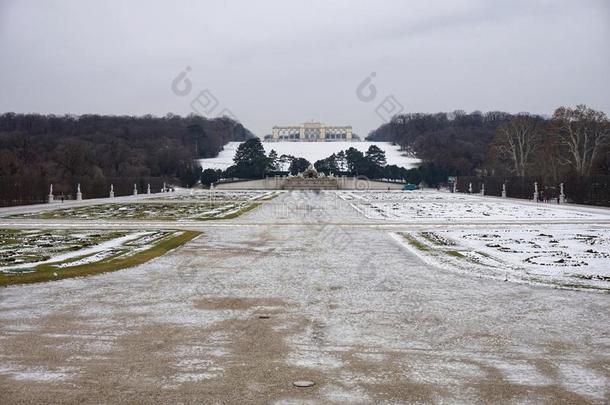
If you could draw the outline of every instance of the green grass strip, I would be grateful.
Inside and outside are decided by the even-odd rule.
[[[447,250],[446,253],[451,256],[459,258],[465,258],[465,256],[461,253],[457,251],[453,250]]]
[[[139,265],[162,255],[188,242],[201,234],[201,232],[193,231],[181,231],[181,234],[168,238],[162,240],[149,249],[127,256],[114,259],[110,258],[98,262],[60,269],[53,266],[56,262],[37,266],[35,272],[15,274],[0,274],[0,286],[36,283],[98,274],[115,271]],[[58,274],[55,277],[53,273]]]
[[[411,235],[407,234],[401,234],[406,241],[413,246],[419,250],[424,251],[429,251],[430,249],[424,244]]]

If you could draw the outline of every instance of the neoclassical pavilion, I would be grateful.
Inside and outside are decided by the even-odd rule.
[[[322,141],[348,141],[352,139],[352,126],[326,126],[319,122],[306,122],[299,126],[274,126],[272,129],[272,141],[307,141],[311,142]]]

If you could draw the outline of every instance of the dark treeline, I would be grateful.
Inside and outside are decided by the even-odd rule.
[[[485,195],[501,196],[504,184],[507,196],[515,198],[533,199],[534,184],[537,183],[539,194],[539,201],[548,201],[555,202],[559,200],[561,190],[559,184],[539,176],[512,177],[490,176],[461,176],[457,178],[456,187],[457,191],[466,193],[471,192],[476,194],[481,192],[483,185]],[[610,175],[593,175],[588,177],[569,176],[560,180],[564,185],[564,196],[567,201],[582,204],[610,206]]]
[[[549,118],[523,113],[514,115],[502,112],[474,112],[469,114],[462,112],[427,114],[408,114],[398,115],[369,134],[367,140],[395,142],[406,151],[423,160],[420,170],[424,181],[431,186],[447,182],[447,176],[506,177],[525,177],[538,178],[550,185],[580,177],[584,183],[589,178],[610,175],[610,124],[605,113],[580,105],[573,108],[559,107]]]
[[[477,112],[469,114],[458,111],[453,113],[446,113],[426,114],[420,113],[397,115],[390,122],[379,127],[368,135],[367,140],[393,142],[401,146],[405,153],[411,154],[423,160],[422,170],[426,171],[424,178],[426,182],[432,185],[445,180],[448,175],[459,175],[474,174],[477,169],[483,166],[486,160],[488,147],[493,139],[495,132],[498,127],[512,118],[511,114],[499,112],[492,112],[484,114]]]
[[[143,188],[146,182],[155,187],[162,181],[190,185],[199,178],[199,169],[193,161],[197,158],[215,157],[227,142],[245,140],[253,136],[251,132],[238,123],[227,117],[211,119],[193,115],[184,117],[169,114],[165,117],[143,116],[107,116],[99,115],[65,116],[6,113],[0,116],[0,205],[42,202],[48,193],[49,184],[53,184],[56,193],[68,197],[73,196],[76,183],[81,181],[85,198],[106,196],[111,182],[130,182],[131,188],[126,184],[119,184],[117,195],[133,188],[133,183],[138,183]]]

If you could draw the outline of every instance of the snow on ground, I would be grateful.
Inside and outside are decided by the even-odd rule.
[[[21,273],[34,271],[37,266],[44,264],[53,264],[58,269],[76,266],[101,261],[112,256],[116,258],[150,248],[161,239],[177,233],[178,232],[144,231],[140,232],[120,231],[108,231],[100,230],[72,232],[55,230],[51,234],[45,231],[37,230],[29,230],[25,231],[17,230],[3,231],[10,236],[0,239],[0,273]]]
[[[584,224],[567,224],[566,215],[525,215],[509,225],[488,224],[473,216],[469,223],[415,223],[368,219],[353,208],[369,201],[392,204],[411,197],[413,205],[429,201],[457,204],[453,219],[466,214],[463,205],[475,201],[493,201],[519,216],[516,208],[539,206],[505,200],[436,193],[373,193],[358,195],[342,193],[342,205],[334,192],[286,192],[236,220],[196,224],[204,235],[165,255],[140,266],[98,276],[0,289],[0,397],[7,403],[87,400],[93,402],[200,402],[202,398],[211,403],[607,403],[610,383],[607,326],[610,322],[608,295],[522,283],[509,272],[509,282],[485,277],[474,261],[455,271],[408,242],[401,234],[410,234],[440,252],[451,249],[464,256],[478,251],[511,265],[545,251],[557,266],[541,266],[538,273],[576,269],[560,265],[572,261],[554,262],[551,250],[559,250],[589,263],[581,268],[603,268],[603,254],[608,254],[608,221],[595,219],[601,210],[561,207],[561,211],[594,215],[575,218]],[[293,387],[295,380],[312,380],[316,386],[306,389]],[[557,224],[532,224],[536,217]],[[264,207],[284,205],[283,211]],[[58,219],[47,226],[66,223]]]
[[[476,195],[456,194],[432,191],[397,191],[393,192],[379,191],[348,191],[339,193],[340,197],[352,204],[354,208],[370,219],[418,223],[433,220],[451,222],[489,222],[500,221],[517,222],[527,220],[556,220],[601,219],[610,220],[610,210],[597,209],[583,210],[578,210],[568,207],[550,203],[529,204],[524,201],[509,200]]]
[[[583,288],[610,292],[610,227],[578,225],[552,225],[548,226],[514,226],[509,228],[488,226],[475,228],[446,230],[399,232],[396,240],[408,246],[410,250],[432,264],[472,275],[481,275],[506,280],[544,284],[567,288]]]
[[[279,157],[283,154],[290,155],[297,157],[303,157],[312,163],[312,164],[333,154],[352,147],[356,148],[364,153],[371,145],[375,145],[386,152],[387,163],[396,165],[407,168],[413,167],[420,161],[416,158],[405,156],[405,152],[399,150],[399,146],[393,146],[388,142],[373,142],[363,141],[361,142],[263,142],[264,149],[268,154],[272,149],[277,152]],[[229,142],[216,158],[202,159],[200,161],[203,168],[225,169],[229,166],[233,164],[233,158],[240,142]]]
[[[219,190],[215,189],[207,190],[198,190],[196,191],[191,189],[190,192],[177,194],[169,194],[152,198],[150,200],[179,201],[247,201],[268,200],[284,192],[282,191],[246,190]]]
[[[69,219],[92,220],[110,220],[114,219],[125,220],[179,220],[203,220],[220,218],[250,207],[252,203],[245,201],[212,201],[200,202],[194,201],[184,202],[176,200],[172,202],[140,202],[117,204],[102,204],[73,208],[69,208],[39,212],[15,214],[11,218]]]

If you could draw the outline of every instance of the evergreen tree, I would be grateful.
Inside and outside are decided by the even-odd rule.
[[[357,176],[366,174],[368,170],[367,162],[362,152],[352,147],[350,147],[345,153],[348,171],[353,175]]]
[[[279,159],[278,155],[276,151],[272,149],[269,154],[268,157],[268,166],[267,171],[278,171],[279,169]]]
[[[259,138],[252,138],[240,144],[235,154],[234,161],[236,168],[235,173],[237,177],[244,178],[263,178],[269,165],[269,158],[266,156],[264,148]]]
[[[215,169],[210,168],[203,170],[203,171],[201,175],[201,181],[202,185],[209,187],[211,184],[217,181],[221,178],[223,172],[219,169]]]
[[[291,162],[289,170],[292,175],[295,175],[299,173],[303,172],[309,167],[310,163],[309,161],[304,158],[296,158],[291,161]]]
[[[314,166],[317,171],[326,175],[333,174],[338,174],[339,170],[337,166],[336,156],[334,153],[326,159],[319,160],[314,163]]]
[[[386,160],[385,152],[381,149],[375,145],[371,145],[366,153],[366,157],[370,163],[378,167],[382,167],[386,165],[387,161]]]
[[[371,145],[367,151],[365,157],[367,164],[367,176],[370,178],[377,178],[382,177],[383,171],[382,173],[383,168],[386,164],[385,152],[381,149],[375,145]]]
[[[344,151],[341,151],[336,154],[336,162],[339,173],[345,172],[347,169],[347,161],[346,156]]]

